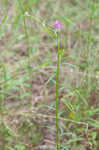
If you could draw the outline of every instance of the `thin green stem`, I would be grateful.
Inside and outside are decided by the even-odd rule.
[[[85,62],[87,62],[86,75],[86,80],[88,91],[88,95],[90,91],[89,90],[90,85],[89,87],[90,80],[89,76],[90,66],[90,54],[91,54],[90,50],[90,46],[92,41],[92,36],[91,38],[92,32],[93,26],[92,28],[94,14],[95,10],[95,7],[90,5],[92,4],[89,2],[90,8],[90,12],[89,21],[90,19],[89,29],[87,41],[86,46],[87,57],[87,61]]]
[[[28,54],[28,66],[30,75],[31,75],[30,62],[30,49],[29,36],[28,34],[26,22],[25,11],[20,1],[21,0],[18,0],[22,14],[23,14],[23,19],[24,31],[26,42]]]
[[[26,43],[28,54],[28,60],[27,65],[28,73],[31,79],[32,79],[32,73],[31,62],[30,58],[31,56],[30,43],[29,38],[28,29],[26,23],[26,17],[24,8],[21,1],[19,0],[18,0],[20,7],[23,17],[23,21],[24,31]],[[32,83],[31,86],[30,85],[31,88],[30,93],[32,96]],[[31,105],[31,100],[30,102],[30,107]]]
[[[7,81],[6,83],[7,79],[7,72],[5,64],[1,64],[2,72],[3,72],[3,76],[5,83],[3,86],[1,83],[1,90],[5,91],[6,93],[7,89]],[[4,101],[6,94],[4,93],[5,94],[0,93],[0,113],[2,113],[4,109]],[[3,96],[4,97],[1,96],[2,94]]]
[[[57,32],[57,47],[58,51],[57,60],[57,64],[56,77],[56,150],[59,150],[59,129],[58,116],[58,105],[59,101],[58,103],[59,97],[59,77],[60,63],[60,53],[59,40],[59,36]]]

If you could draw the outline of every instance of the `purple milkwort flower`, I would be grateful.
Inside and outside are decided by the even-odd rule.
[[[55,21],[54,23],[54,27],[56,31],[60,31],[62,26],[62,23],[59,21]]]

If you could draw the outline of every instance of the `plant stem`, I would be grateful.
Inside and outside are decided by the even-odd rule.
[[[25,37],[26,43],[28,54],[28,64],[29,72],[31,75],[31,70],[30,67],[31,69],[30,64],[30,54],[31,56],[30,48],[29,35],[28,34],[26,22],[25,11],[20,0],[18,0],[22,14],[23,14],[23,25]]]
[[[27,29],[26,19],[24,7],[22,4],[21,0],[18,0],[19,4],[19,6],[21,10],[23,17],[23,25],[25,38],[27,51],[28,51],[28,58],[27,67],[29,76],[32,80],[32,74],[31,61],[31,57],[30,59],[31,55],[30,43],[29,39],[28,28]],[[30,89],[31,87],[30,92],[32,98],[32,83],[30,86]],[[31,105],[31,100],[30,102],[30,107]]]
[[[90,91],[89,86],[90,88],[90,80],[91,80],[89,76],[90,68],[90,59],[91,53],[90,48],[92,40],[92,36],[91,38],[92,34],[92,32],[93,26],[92,28],[94,14],[95,10],[95,6],[93,6],[95,5],[91,6],[91,2],[89,1],[90,8],[90,12],[89,21],[90,19],[89,30],[87,39],[86,48],[87,56],[87,60],[86,63],[87,61],[86,75],[86,76],[87,90],[88,88],[87,92],[88,91],[87,95],[88,95]]]
[[[59,77],[60,63],[60,52],[59,41],[59,37],[58,32],[56,33],[57,39],[57,47],[58,51],[57,58],[57,63],[56,76],[56,150],[59,150],[59,130],[58,117],[58,107],[59,93]]]

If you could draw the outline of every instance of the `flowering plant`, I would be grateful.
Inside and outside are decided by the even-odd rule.
[[[57,33],[58,32],[61,30],[62,24],[60,21],[55,21],[54,26],[54,27]]]

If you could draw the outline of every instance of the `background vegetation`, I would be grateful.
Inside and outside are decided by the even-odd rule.
[[[0,150],[55,150],[56,140],[55,102],[56,67],[57,65],[57,44],[53,28],[53,23],[56,19],[62,22],[62,29],[60,33],[61,65],[60,67],[59,86],[59,140],[60,150],[99,150],[99,43],[99,0],[45,0],[47,1],[39,0],[0,0]]]

